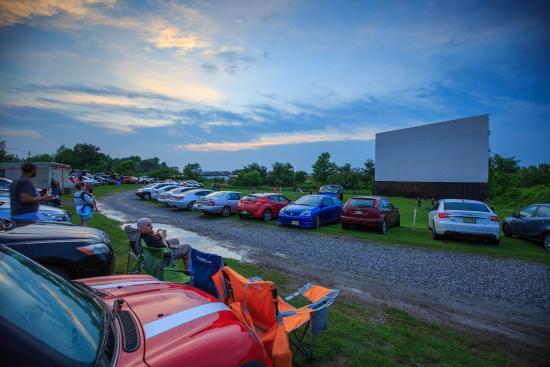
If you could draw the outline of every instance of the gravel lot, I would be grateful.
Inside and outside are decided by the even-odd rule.
[[[317,235],[314,231],[290,228],[280,228],[253,223],[249,220],[236,220],[207,216],[161,207],[142,201],[131,192],[124,192],[106,198],[102,201],[110,208],[124,213],[134,219],[144,216],[152,218],[154,222],[170,224],[193,231],[222,243],[227,243],[246,251],[248,258],[259,263],[276,264],[280,267],[291,270],[302,269],[320,269],[325,274],[337,274],[339,280],[348,279],[355,284],[372,280],[386,285],[429,296],[447,297],[464,302],[481,301],[508,307],[512,310],[535,313],[546,316],[550,315],[550,266],[511,259],[500,259],[476,255],[375,244],[356,239]]]

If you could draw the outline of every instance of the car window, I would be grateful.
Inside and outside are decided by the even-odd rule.
[[[289,203],[291,200],[284,196],[279,196],[279,201],[283,203]]]
[[[550,206],[540,206],[536,214],[536,217],[550,217]]]
[[[452,210],[465,211],[486,212],[490,212],[489,208],[484,204],[483,203],[469,202],[446,202],[448,201],[444,202],[444,210]]]
[[[370,198],[366,199],[358,198],[353,198],[349,200],[348,205],[350,207],[354,207],[352,208],[359,207],[367,207],[374,208],[376,200]]]
[[[301,197],[294,202],[297,205],[316,206],[320,205],[321,200],[321,197],[312,195],[306,195]]]
[[[520,211],[520,216],[523,217],[529,217],[533,216],[537,208],[537,206],[531,206],[526,208],[525,208]]]
[[[240,200],[240,197],[238,193],[231,193],[229,196],[229,200]]]

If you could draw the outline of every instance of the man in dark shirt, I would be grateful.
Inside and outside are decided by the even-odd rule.
[[[179,240],[174,238],[172,239],[166,239],[166,232],[162,230],[153,231],[152,221],[148,218],[140,218],[137,222],[137,226],[140,232],[140,236],[145,242],[148,247],[161,248],[167,247],[171,249],[173,254],[174,259],[178,259],[183,258],[186,271],[190,269],[191,245],[179,244]]]
[[[50,195],[37,196],[35,187],[34,186],[30,179],[31,178],[36,176],[36,166],[31,163],[26,163],[21,166],[22,176],[13,182],[10,189],[11,209],[11,215],[13,220],[29,220],[34,221],[45,220],[49,220],[48,216],[38,213],[39,205],[40,202],[46,202],[52,199]]]

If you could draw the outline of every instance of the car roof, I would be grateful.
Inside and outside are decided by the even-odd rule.
[[[373,199],[377,200],[386,199],[385,197],[377,196],[365,195],[361,195],[359,196],[354,196],[350,199]]]
[[[440,201],[449,202],[457,202],[474,203],[478,203],[485,204],[484,202],[476,200],[464,199],[440,199]]]

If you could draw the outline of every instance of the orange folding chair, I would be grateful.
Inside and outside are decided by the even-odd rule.
[[[285,299],[279,297],[274,283],[257,278],[245,278],[229,267],[225,266],[213,278],[220,300],[229,306],[241,321],[260,337],[267,352],[271,357],[275,367],[291,367],[292,361],[291,343],[297,352],[302,353],[308,360],[312,360],[313,337],[325,330],[327,325],[327,309],[334,301],[339,292],[315,285],[308,284]],[[298,295],[302,295],[312,303],[300,308],[296,308],[287,302]],[[304,340],[308,330],[311,330],[310,348],[305,347]],[[302,333],[298,334],[298,329],[304,325],[306,325]]]

